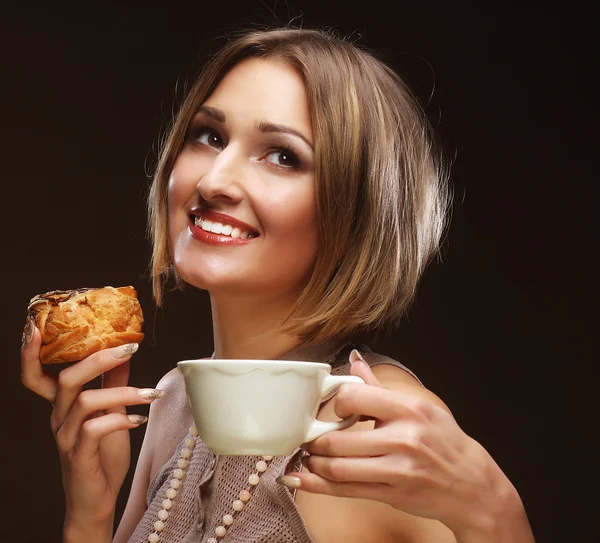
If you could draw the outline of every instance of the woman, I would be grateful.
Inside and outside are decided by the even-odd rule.
[[[146,422],[146,417],[126,416],[126,405],[151,404],[148,424],[128,502],[113,541],[136,541],[393,542],[533,542],[533,537],[518,493],[485,449],[461,430],[445,404],[400,363],[349,342],[355,334],[395,324],[413,299],[420,274],[436,251],[443,229],[447,199],[442,171],[425,118],[398,76],[371,54],[326,32],[290,28],[248,33],[231,42],[208,63],[182,107],[162,151],[149,199],[154,295],[160,306],[166,279],[208,290],[211,299],[215,358],[291,359],[325,361],[333,365],[333,373],[351,373],[364,379],[366,386],[344,385],[321,405],[319,419],[332,420],[359,412],[364,418],[350,429],[325,435],[289,457],[266,458],[215,456],[194,430],[181,376],[174,368],[151,390],[128,387],[128,362],[137,345],[102,351],[62,371],[57,379],[44,373],[39,362],[40,334],[33,327],[26,331],[22,350],[23,384],[54,403],[51,424],[61,456],[66,502],[64,541],[111,541],[116,500],[130,463],[128,430]],[[84,384],[103,373],[103,389],[82,391]]]

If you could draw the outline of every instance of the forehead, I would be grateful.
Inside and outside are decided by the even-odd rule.
[[[284,60],[251,58],[243,61],[233,67],[225,76],[204,104],[221,110],[226,114],[228,122],[244,121],[269,122],[288,125],[312,135],[309,106],[303,79],[297,69]]]

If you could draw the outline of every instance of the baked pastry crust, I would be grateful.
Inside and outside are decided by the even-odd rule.
[[[143,312],[138,300],[136,290],[131,286],[117,287],[108,286],[100,288],[85,288],[63,291],[57,290],[37,295],[30,300],[28,307],[28,319],[33,319],[42,336],[40,359],[43,364],[50,364],[79,361],[99,350],[142,341],[145,335],[141,332],[144,321]]]

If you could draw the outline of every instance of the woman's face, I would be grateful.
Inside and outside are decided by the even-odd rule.
[[[193,121],[186,143],[173,168],[168,185],[169,240],[172,258],[179,276],[186,282],[213,293],[262,294],[296,298],[304,286],[314,265],[317,249],[316,205],[314,179],[314,140],[305,88],[301,76],[293,67],[282,61],[248,59],[232,68],[199,110]]]

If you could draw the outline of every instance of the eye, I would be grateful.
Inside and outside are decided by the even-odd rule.
[[[219,134],[214,130],[210,128],[206,127],[199,127],[193,130],[192,135],[193,139],[198,142],[218,150],[222,150],[224,146],[223,142]]]
[[[298,159],[294,153],[288,150],[284,149],[279,149],[269,153],[266,157],[266,160],[271,163],[278,167],[288,169],[298,169],[300,164]]]

